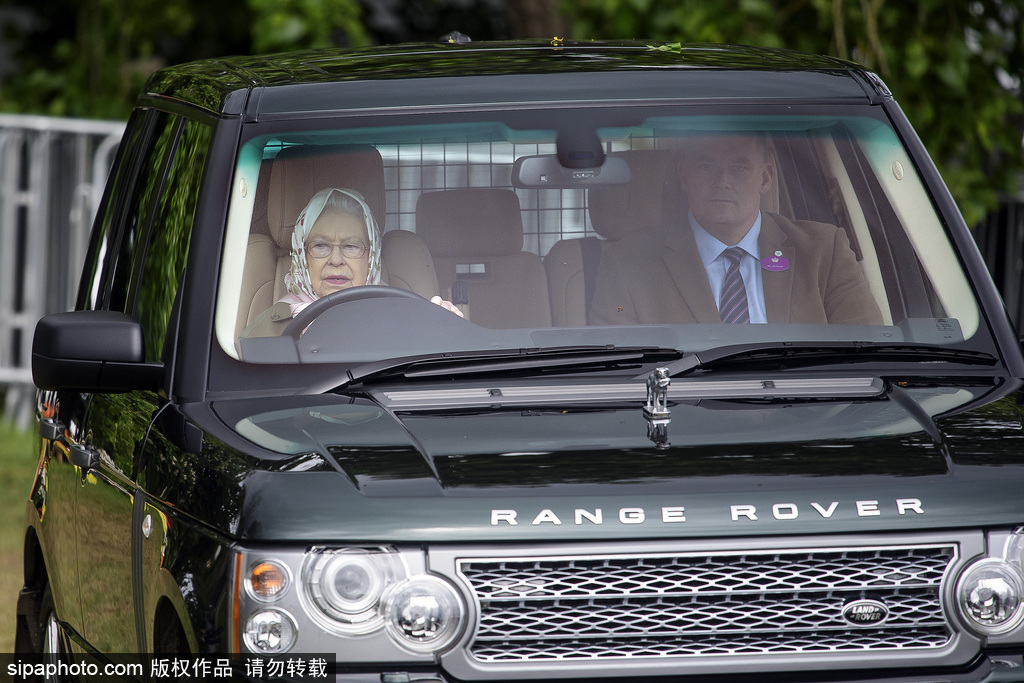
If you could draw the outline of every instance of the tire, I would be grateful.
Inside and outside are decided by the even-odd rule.
[[[47,584],[40,599],[39,620],[39,652],[42,664],[56,664],[62,661],[66,663],[69,662],[67,649],[64,636],[59,625],[59,620],[55,608],[50,588]],[[64,683],[71,679],[61,676],[50,677],[46,676],[37,680],[48,683]]]

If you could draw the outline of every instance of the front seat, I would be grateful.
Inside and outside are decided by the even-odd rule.
[[[327,187],[355,189],[363,195],[382,231],[386,215],[383,162],[378,150],[369,146],[336,145],[315,147],[307,146],[284,148],[273,159],[263,160],[244,267],[235,335],[236,340],[256,315],[268,308],[285,294],[284,277],[290,266],[290,246],[291,234],[298,215],[315,193]]]

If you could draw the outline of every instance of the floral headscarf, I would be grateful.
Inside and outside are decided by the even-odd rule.
[[[368,250],[369,257],[367,280],[368,285],[382,284],[381,275],[381,236],[379,228],[366,201],[359,192],[351,189],[326,188],[316,193],[298,216],[291,238],[291,267],[284,279],[289,293],[280,299],[291,306],[293,316],[320,297],[314,291],[307,263],[305,243],[316,221],[329,204],[333,208],[356,216],[363,220],[366,226],[369,243]],[[361,215],[355,211],[351,201],[345,201],[346,197],[355,201],[361,211]],[[342,197],[331,197],[336,193]]]

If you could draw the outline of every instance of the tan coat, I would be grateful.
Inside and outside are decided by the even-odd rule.
[[[641,232],[609,245],[604,251],[596,277],[594,296],[590,310],[590,324],[720,323],[721,319],[691,230],[686,226],[682,228]],[[882,324],[882,317],[844,230],[832,225],[808,221],[795,222],[778,215],[763,213],[759,247],[762,256],[770,256],[779,250],[789,261],[789,268],[782,271],[762,270],[766,313],[769,323],[809,323]]]
[[[284,330],[292,319],[290,304],[279,301],[263,311],[252,320],[236,341],[236,350],[242,355],[241,340],[249,338],[281,336]]]

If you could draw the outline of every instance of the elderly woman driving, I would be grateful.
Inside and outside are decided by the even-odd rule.
[[[291,240],[291,266],[285,277],[287,292],[275,305],[257,315],[242,333],[242,337],[278,336],[292,317],[315,300],[340,290],[363,285],[385,284],[381,272],[381,233],[369,207],[360,193],[350,189],[327,188],[316,193],[297,217]],[[430,300],[462,317],[461,312],[451,303],[436,296]]]

